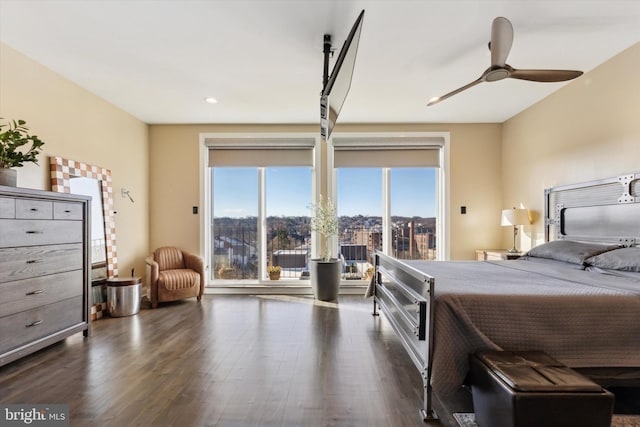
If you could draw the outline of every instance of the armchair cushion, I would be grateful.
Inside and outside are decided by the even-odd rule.
[[[191,288],[195,286],[200,287],[200,274],[195,271],[188,269],[175,269],[171,270],[159,271],[158,286],[164,287],[166,289],[171,291],[181,289]]]

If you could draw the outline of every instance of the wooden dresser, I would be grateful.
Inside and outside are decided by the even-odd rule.
[[[90,204],[89,197],[27,189],[0,186],[0,366],[8,363],[81,331],[86,336],[90,335],[89,258]]]

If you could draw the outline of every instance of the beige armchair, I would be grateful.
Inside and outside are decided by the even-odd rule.
[[[204,264],[202,259],[198,256],[174,247],[160,247],[154,253],[145,259],[152,308],[156,308],[159,302],[173,301],[195,296],[200,303],[204,288]]]

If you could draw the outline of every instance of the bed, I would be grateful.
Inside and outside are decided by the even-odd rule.
[[[634,195],[640,193],[640,174],[630,174],[603,180],[552,188],[545,191],[545,243],[532,249],[521,259],[506,261],[400,261],[378,252],[375,256],[376,275],[368,292],[373,295],[374,314],[381,310],[395,331],[421,375],[424,386],[424,400],[420,411],[424,420],[439,418],[446,425],[453,425],[451,412],[469,412],[470,395],[464,387],[470,353],[486,349],[511,350],[541,350],[569,366],[583,371],[600,383],[632,385],[640,384],[640,250],[635,239],[640,239],[640,198]]]

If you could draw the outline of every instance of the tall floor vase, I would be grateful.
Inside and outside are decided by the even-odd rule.
[[[310,265],[310,276],[313,293],[315,298],[321,301],[336,301],[338,298],[342,269],[342,264],[339,259],[332,259],[329,261],[324,261],[321,259],[312,259]]]

